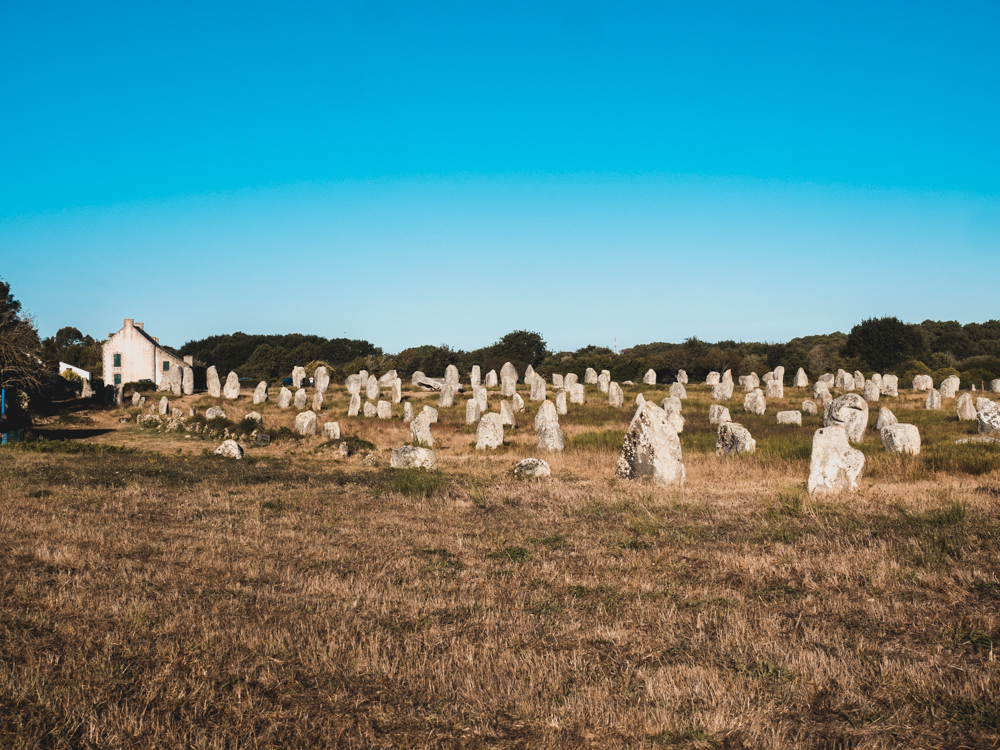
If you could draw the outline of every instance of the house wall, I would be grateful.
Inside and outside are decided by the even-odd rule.
[[[104,377],[106,384],[114,385],[116,375],[120,375],[121,384],[143,380],[149,380],[159,385],[164,374],[163,363],[170,362],[170,368],[182,368],[186,365],[183,360],[171,354],[158,345],[155,339],[144,332],[142,323],[136,324],[133,319],[125,319],[122,329],[115,333],[109,333],[108,339],[103,348]],[[114,354],[121,354],[121,367],[114,367]]]

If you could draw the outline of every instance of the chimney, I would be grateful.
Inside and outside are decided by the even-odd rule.
[[[136,322],[138,323],[134,323],[135,327],[141,330],[144,330],[144,323],[142,322]]]
[[[193,355],[188,355],[183,358],[185,363],[190,366],[193,367],[194,362],[193,361]]]
[[[124,325],[125,327],[129,327],[133,325],[134,319],[124,319]]]
[[[158,337],[152,337],[155,343],[159,344],[159,340]]]

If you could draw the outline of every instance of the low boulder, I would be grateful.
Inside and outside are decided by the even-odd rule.
[[[308,436],[315,435],[317,430],[317,418],[315,413],[311,411],[306,411],[298,414],[295,419],[295,432],[301,435]]]
[[[782,411],[777,413],[777,424],[789,424],[801,426],[802,422],[802,412],[795,410],[790,410],[788,411]]]
[[[747,429],[741,425],[731,422],[726,422],[718,425],[717,433],[716,450],[717,455],[727,455],[750,454],[754,453],[756,449],[756,443]]]
[[[542,459],[534,458],[527,458],[522,460],[514,467],[513,472],[514,476],[519,479],[546,478],[551,476],[551,469],[548,463]]]
[[[436,469],[437,461],[435,452],[427,448],[405,445],[393,449],[390,458],[390,467],[396,469],[420,468],[430,470]]]
[[[709,411],[709,420],[710,424],[719,424],[732,421],[727,407],[717,404],[711,404]]]
[[[898,423],[880,429],[880,435],[882,444],[886,452],[897,453],[906,453],[917,456],[920,452],[921,440],[919,430],[915,425]]]
[[[237,459],[242,459],[244,455],[244,450],[240,444],[234,440],[230,439],[225,441],[215,449],[215,454],[228,458]]]

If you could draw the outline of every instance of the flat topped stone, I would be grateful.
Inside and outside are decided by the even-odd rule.
[[[653,482],[661,486],[684,485],[685,471],[682,461],[681,446],[677,433],[668,421],[666,413],[652,402],[648,401],[637,409],[626,433],[623,445],[616,467],[615,473],[618,478]]]
[[[437,460],[435,452],[427,448],[406,445],[392,449],[389,467],[397,469],[420,468],[430,470],[437,469]]]
[[[763,392],[759,388],[755,388],[754,390],[746,394],[744,401],[744,409],[747,413],[751,413],[757,415],[763,415],[766,410],[766,399]]]
[[[727,407],[717,404],[711,404],[709,411],[709,420],[710,424],[719,424],[731,421],[730,413]]]
[[[315,435],[317,428],[317,418],[315,413],[311,411],[306,411],[298,414],[295,420],[295,431],[301,435]]]
[[[881,441],[886,452],[897,453],[906,453],[917,456],[920,452],[921,442],[919,430],[915,425],[898,423],[884,427],[880,431]]]
[[[477,430],[477,436],[476,449],[481,450],[497,448],[503,445],[504,430],[499,414],[495,413],[490,413],[483,416],[480,421]]]
[[[747,429],[741,425],[727,421],[719,424],[717,430],[716,455],[726,455],[749,454],[754,453],[756,449],[756,443]]]
[[[801,426],[802,422],[802,412],[795,410],[790,410],[788,411],[782,411],[777,413],[777,424],[791,424]]]

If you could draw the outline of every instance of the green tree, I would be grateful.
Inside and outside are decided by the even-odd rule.
[[[0,280],[0,386],[35,394],[40,390],[45,372],[37,330],[31,318],[21,313],[21,303],[13,297],[8,283]]]
[[[876,371],[891,370],[919,353],[923,341],[920,332],[913,327],[907,325],[895,317],[884,317],[877,319],[873,318],[865,320],[852,328],[843,350],[845,356],[858,358]]]

